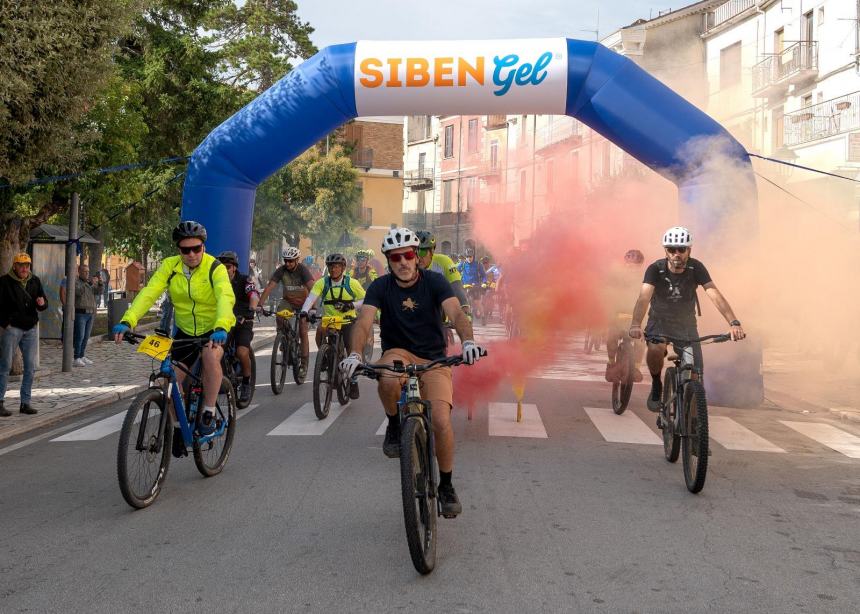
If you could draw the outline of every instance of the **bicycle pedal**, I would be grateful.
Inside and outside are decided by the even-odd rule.
[[[458,517],[458,515],[456,514],[450,515],[442,514],[442,517],[446,519],[454,519]]]

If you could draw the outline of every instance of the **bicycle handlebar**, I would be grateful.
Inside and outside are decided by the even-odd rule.
[[[456,355],[437,359],[425,364],[402,364],[398,365],[384,364],[363,364],[359,365],[352,377],[353,381],[359,375],[363,375],[372,379],[377,379],[381,376],[377,371],[384,370],[404,374],[411,375],[425,372],[437,367],[452,366],[460,366],[463,362],[462,356]],[[488,356],[488,351],[483,348],[480,357]]]
[[[197,337],[199,338],[194,338],[173,340],[172,347],[196,344],[203,345],[208,344],[211,340],[207,337]],[[128,331],[126,331],[123,335],[123,340],[132,345],[137,345],[139,341],[144,339],[148,336]]]
[[[683,346],[690,345],[694,343],[720,343],[732,340],[731,334],[727,333],[722,334],[708,335],[699,338],[689,339],[676,338],[666,335],[645,335],[645,339],[649,341],[666,341]]]

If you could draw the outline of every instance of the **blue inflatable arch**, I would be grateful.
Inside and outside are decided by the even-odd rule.
[[[200,220],[209,230],[208,251],[236,250],[245,269],[249,255],[256,187],[329,132],[357,116],[384,115],[519,113],[566,114],[583,122],[640,161],[678,184],[681,200],[692,204],[690,215],[703,223],[696,226],[712,228],[726,216],[725,202],[732,201],[734,208],[751,208],[749,185],[754,185],[751,165],[745,149],[718,123],[629,60],[594,42],[559,38],[483,41],[363,41],[327,47],[297,68],[213,131],[192,154],[184,188],[182,218]],[[707,169],[704,157],[717,145],[734,162],[743,179],[738,186],[737,172],[731,184]],[[757,404],[762,394],[760,385],[751,393],[754,398],[734,404]],[[719,207],[712,201],[715,193],[719,193]]]

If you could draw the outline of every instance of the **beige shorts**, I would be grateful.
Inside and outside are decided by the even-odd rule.
[[[436,403],[442,402],[447,404],[449,408],[453,407],[453,392],[452,371],[451,367],[438,367],[419,375],[420,390],[423,399]],[[394,348],[383,353],[379,363],[384,364],[393,364],[394,360],[399,360],[406,364],[426,364],[432,361],[420,358],[405,350]]]

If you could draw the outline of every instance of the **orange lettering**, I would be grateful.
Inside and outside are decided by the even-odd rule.
[[[383,64],[382,61],[376,58],[367,58],[361,62],[360,67],[361,72],[367,76],[359,79],[360,82],[364,87],[373,88],[379,87],[383,82],[383,73],[377,68],[382,68]]]
[[[467,74],[472,76],[472,77],[477,84],[484,85],[484,57],[482,56],[476,57],[475,66],[470,65],[464,58],[458,58],[458,86],[465,86]]]
[[[406,63],[406,83],[407,87],[420,87],[428,85],[430,81],[429,66],[429,61],[422,58],[407,58]]]
[[[438,87],[450,87],[454,85],[452,76],[450,77],[453,73],[453,57],[444,57],[442,58],[435,58],[434,64],[435,72],[435,76],[434,85]],[[447,79],[445,75],[449,76]]]
[[[388,58],[387,61],[390,67],[390,75],[389,80],[386,85],[389,87],[400,87],[404,84],[399,80],[399,67],[402,62],[402,58]]]

